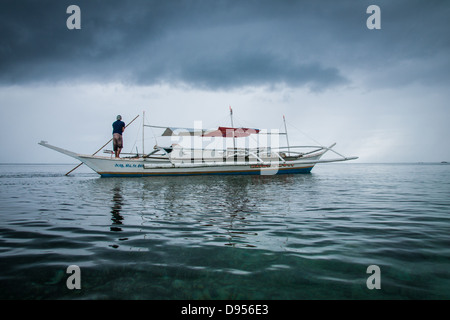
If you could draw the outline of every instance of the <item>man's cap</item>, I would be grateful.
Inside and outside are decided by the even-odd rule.
[[[121,115],[117,115],[116,119],[119,120],[123,119],[122,118]]]

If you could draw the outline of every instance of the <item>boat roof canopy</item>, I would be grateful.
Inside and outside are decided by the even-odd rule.
[[[161,136],[190,136],[213,137],[220,137],[229,138],[246,137],[252,134],[257,134],[262,130],[253,128],[241,128],[223,127],[219,127],[216,129],[201,129],[189,128],[167,127],[158,127],[159,128],[163,128],[165,129]],[[158,126],[149,126],[152,127],[156,127]]]

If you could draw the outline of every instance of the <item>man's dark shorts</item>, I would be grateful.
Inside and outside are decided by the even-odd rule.
[[[116,151],[120,148],[120,149],[123,148],[123,142],[122,135],[117,133],[114,133],[113,136],[113,150]]]

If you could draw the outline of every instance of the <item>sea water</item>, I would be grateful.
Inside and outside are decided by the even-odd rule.
[[[0,299],[230,299],[285,299],[290,300],[313,299],[450,299],[450,164],[379,164],[341,163],[317,165],[310,174],[270,176],[207,176],[128,178],[102,178],[85,167],[81,167],[68,176],[64,175],[74,164],[2,164],[0,168]],[[69,288],[72,280],[78,282],[80,289]],[[69,266],[78,266],[78,274],[70,272]]]

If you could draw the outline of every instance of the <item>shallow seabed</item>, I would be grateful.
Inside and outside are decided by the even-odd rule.
[[[83,166],[69,176],[63,175],[75,165],[0,165],[0,299],[450,299],[450,165],[432,164],[376,164],[342,163],[317,165],[310,174],[271,176],[217,176],[126,178],[102,178]],[[69,290],[66,282],[71,274],[65,272],[69,265],[79,265],[81,289]],[[369,265],[377,265],[380,269],[380,289],[369,289],[366,282],[371,275],[366,272]]]

